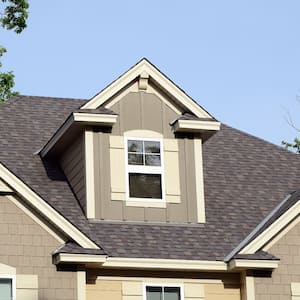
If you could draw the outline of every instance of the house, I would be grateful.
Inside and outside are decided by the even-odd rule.
[[[146,59],[143,59],[89,101],[44,97],[17,96],[0,105],[0,181],[0,298],[16,300],[107,300],[237,300],[300,299],[300,191],[300,157],[279,147],[220,123]]]

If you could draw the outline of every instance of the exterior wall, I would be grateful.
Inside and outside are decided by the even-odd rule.
[[[255,277],[255,286],[256,300],[274,300],[278,299],[283,300],[288,300],[292,299],[291,290],[291,283],[300,283],[300,223],[298,223],[267,251],[280,258],[279,268],[273,271],[272,277]]]
[[[25,299],[23,296],[33,284],[32,278],[37,278],[38,290],[38,300],[72,300],[76,299],[76,272],[58,272],[52,262],[52,252],[58,248],[61,244],[55,237],[44,229],[41,225],[37,223],[7,197],[1,195],[0,200],[0,263],[16,268],[17,282],[17,288],[19,287],[20,291],[18,299]],[[36,298],[30,298],[30,300],[34,300]],[[23,281],[27,278],[27,282]],[[30,279],[28,284],[28,278]]]
[[[83,137],[79,136],[67,149],[60,159],[60,163],[61,167],[65,174],[69,182],[71,187],[79,202],[84,211],[86,210],[85,185],[85,170],[84,161],[85,163],[84,154],[84,144]]]
[[[197,222],[197,204],[195,172],[194,148],[194,140],[192,135],[176,137],[172,131],[170,124],[178,115],[164,102],[156,95],[143,92],[131,92],[110,108],[119,115],[117,123],[112,127],[112,133],[100,132],[94,132],[95,174],[95,214],[98,219],[165,222]],[[174,186],[180,185],[180,195],[171,196],[171,200],[167,202],[165,207],[147,207],[135,205],[131,207],[125,200],[125,196],[121,199],[112,199],[111,194],[111,168],[113,167],[110,162],[110,136],[118,137],[123,140],[123,133],[130,130],[150,130],[162,134],[164,139],[178,143],[177,157],[178,165],[178,181],[174,182]],[[126,163],[119,159],[124,157],[124,148],[115,157],[111,159],[120,161],[116,165],[116,177],[126,176],[124,167]]]
[[[240,290],[238,278],[232,277],[224,275],[224,277],[219,279],[191,279],[187,278],[183,279],[146,277],[141,278],[135,277],[99,277],[92,283],[88,283],[87,286],[86,300],[95,300],[99,299],[106,300],[147,300],[143,298],[144,294],[145,285],[157,284],[158,285],[177,285],[181,286],[184,300],[240,300]]]

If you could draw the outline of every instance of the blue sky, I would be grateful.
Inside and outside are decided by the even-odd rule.
[[[21,94],[32,95],[85,98],[91,97],[144,56],[146,57],[173,80],[201,105],[222,122],[277,144],[283,139],[292,140],[298,133],[287,124],[285,118],[289,109],[296,125],[300,123],[300,104],[296,101],[300,93],[300,0],[294,0],[226,0],[189,0],[185,1],[173,0],[158,0],[146,1],[142,0],[114,1],[84,0],[58,0],[46,1],[30,0],[30,15],[27,29],[19,36],[9,32],[1,31],[1,43],[9,49],[3,61],[4,70],[13,70],[16,76],[16,88]]]

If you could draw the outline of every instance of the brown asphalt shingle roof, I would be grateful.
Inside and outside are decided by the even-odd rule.
[[[223,125],[220,131],[203,144],[203,150],[206,211],[207,224],[178,224],[90,221],[86,219],[62,172],[56,162],[44,161],[36,154],[64,121],[71,112],[76,110],[82,105],[83,100],[22,96],[18,96],[7,102],[0,105],[0,138],[0,162],[28,185],[48,203],[101,247],[108,256],[123,257],[165,258],[201,260],[223,260],[226,255],[243,240],[274,207],[284,199],[287,193],[300,188],[300,157],[281,148],[230,127]]]

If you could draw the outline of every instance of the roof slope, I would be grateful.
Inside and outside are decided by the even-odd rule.
[[[256,225],[279,203],[284,199],[287,193],[300,187],[300,156],[296,155],[262,140],[224,125],[221,130],[206,142],[203,147],[206,213],[207,224],[152,224],[127,222],[87,221],[62,172],[55,163],[47,161],[42,162],[39,156],[35,154],[53,134],[71,112],[82,106],[82,100],[19,96],[0,105],[0,138],[0,161],[53,207],[100,246],[109,256],[122,257],[139,257],[208,260],[221,260],[251,232]]]

